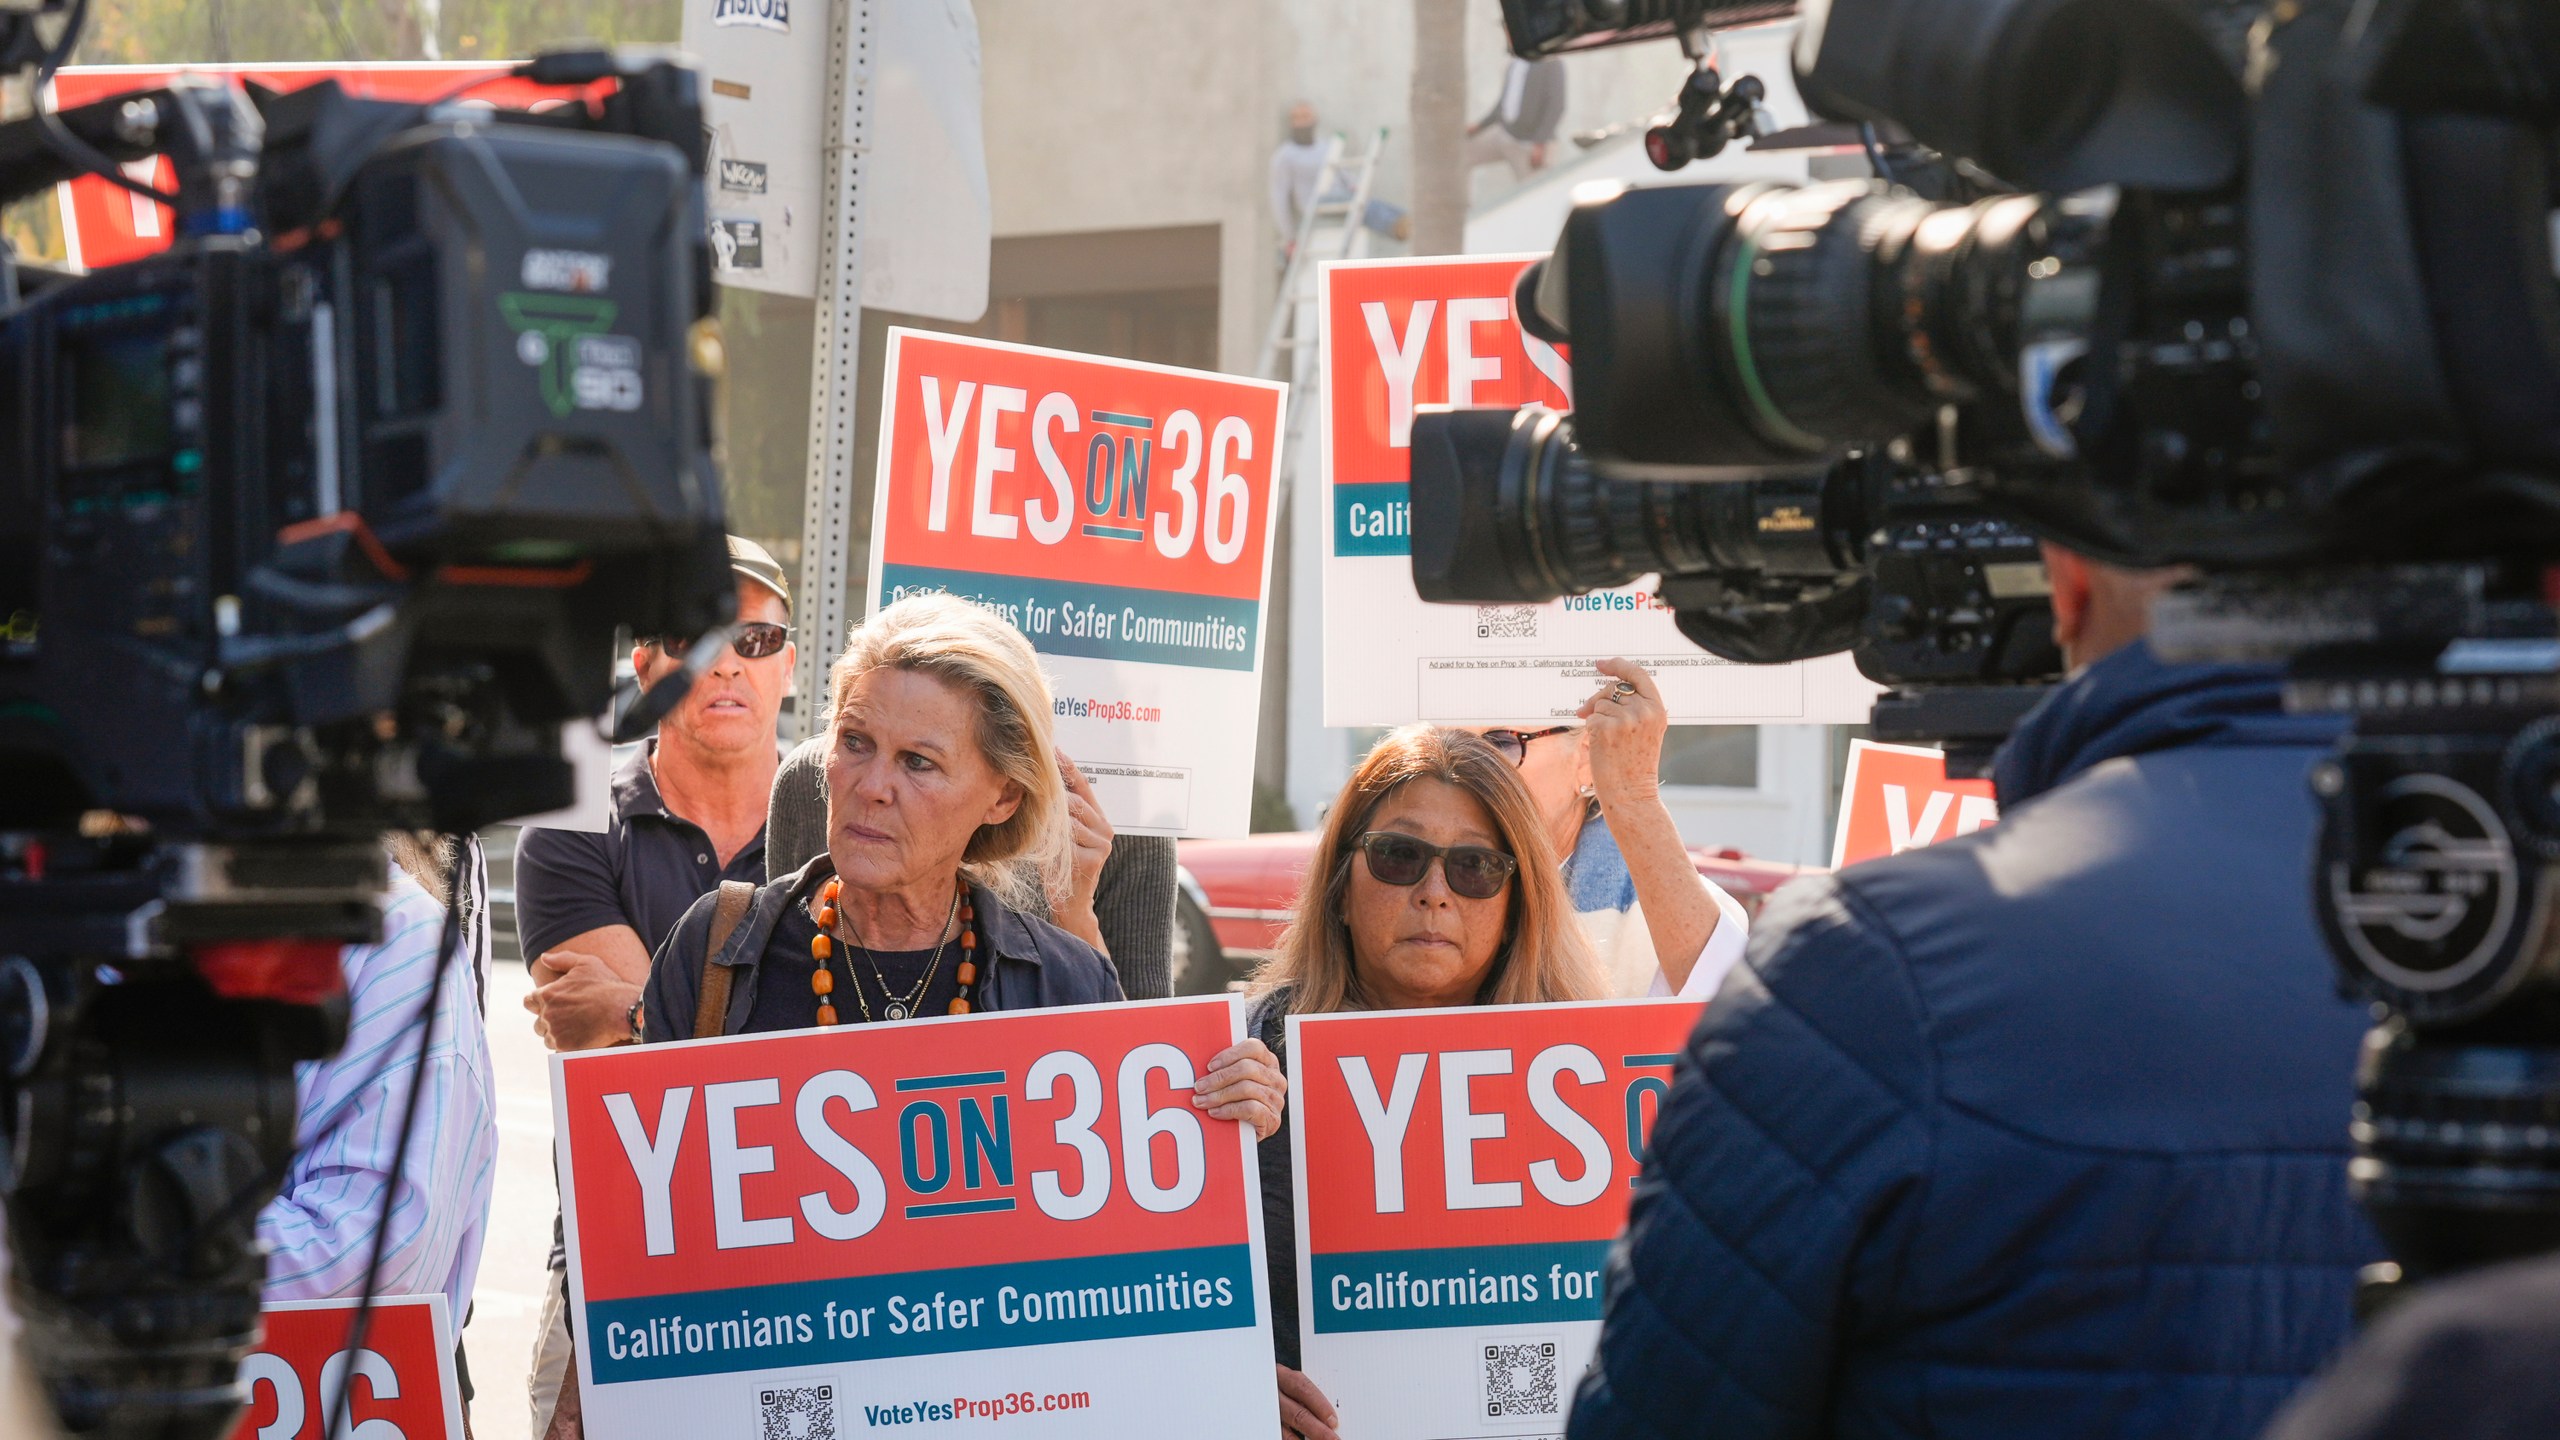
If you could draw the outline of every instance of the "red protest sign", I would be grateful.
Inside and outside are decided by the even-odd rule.
[[[489,80],[469,93],[472,100],[509,108],[529,109],[566,102],[575,92],[506,76],[510,63],[385,62],[362,64],[299,63],[228,65],[65,67],[52,82],[53,109],[67,109],[119,94],[159,87],[180,74],[230,78],[285,92],[333,79],[353,96],[424,103],[478,79]],[[85,177],[56,188],[70,262],[93,270],[166,250],[173,237],[173,217],[165,207],[94,177]],[[130,175],[165,191],[176,183],[168,161],[157,158],[125,167]]]
[[[869,577],[875,609],[921,593],[957,594],[1002,615],[1041,653],[1056,695],[1057,742],[1083,769],[1113,826],[1125,833],[1236,836],[1248,829],[1272,534],[1286,387],[1265,381],[898,329],[889,335]]]
[[[1300,1211],[1310,1254],[1612,1239],[1624,1220],[1628,1184],[1642,1159],[1642,1140],[1676,1054],[1702,1006],[1677,1000],[1291,1017],[1292,1095],[1307,1198]]]
[[[1325,389],[1327,457],[1333,486],[1407,482],[1411,420],[1418,405],[1515,408],[1532,402],[1566,410],[1571,407],[1569,367],[1561,352],[1524,332],[1514,317],[1512,287],[1522,271],[1540,256],[1506,256],[1366,261],[1325,267],[1320,277],[1328,372]]]
[[[1850,744],[1832,862],[1835,868],[1969,833],[1997,821],[1997,804],[1990,780],[1947,778],[1942,751],[1857,740]]]
[[[259,1345],[241,1362],[240,1379],[245,1403],[231,1440],[320,1440],[341,1390],[351,1385],[341,1434],[384,1440],[460,1440],[464,1432],[460,1397],[452,1362],[455,1348],[444,1295],[377,1298],[371,1307],[363,1347],[351,1350],[347,1346],[357,1300],[279,1302],[264,1307]]]
[[[889,340],[878,491],[886,502],[876,540],[891,570],[921,568],[1255,601],[1262,593],[1284,387],[1265,381],[900,329]]]
[[[1248,1130],[1201,1114],[1189,1092],[1208,1059],[1241,1036],[1240,1001],[1209,999],[960,1017],[724,1039],[555,1057],[555,1115],[567,1151],[563,1192],[589,1431],[624,1436],[729,1433],[746,1419],[741,1406],[832,1407],[855,1395],[966,1397],[1001,1372],[1007,1392],[1083,1396],[1075,1405],[1038,1406],[1046,1434],[1211,1433],[1232,1420],[1265,1435],[1274,1423],[1254,1152]],[[1139,1371],[1167,1336],[1182,1336],[1189,1384],[1170,1388]]]
[[[1295,1129],[1301,1335],[1306,1374],[1373,1440],[1413,1440],[1482,1432],[1486,1420],[1561,1422],[1561,1405],[1597,1340],[1604,1255],[1625,1222],[1632,1187],[1677,1056],[1703,1008],[1697,1001],[1642,1001],[1291,1017],[1289,1051]]]

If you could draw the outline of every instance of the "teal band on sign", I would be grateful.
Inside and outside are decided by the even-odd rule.
[[[883,606],[917,593],[953,593],[999,611],[1043,653],[1238,671],[1252,670],[1257,647],[1257,605],[1248,600],[1014,576],[958,572],[895,564],[883,566],[878,600]]]
[[[811,1281],[587,1303],[580,1337],[598,1384],[1161,1334],[1189,1333],[1248,1327],[1256,1321],[1250,1248],[1236,1245]]]
[[[1339,484],[1333,487],[1334,554],[1338,556],[1403,556],[1410,553],[1410,518],[1409,487],[1404,484]]]
[[[1610,1246],[1607,1240],[1313,1255],[1310,1263],[1315,1292],[1300,1301],[1318,1334],[1600,1320],[1599,1276]]]
[[[944,1075],[899,1078],[894,1083],[895,1092],[906,1092],[987,1087],[1004,1084],[1006,1073],[999,1070],[959,1073]]]

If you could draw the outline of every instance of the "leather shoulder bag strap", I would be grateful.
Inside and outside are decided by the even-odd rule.
[[[716,959],[745,918],[752,903],[756,887],[745,881],[730,880],[721,882],[708,940],[693,1033],[694,1038],[711,1038],[724,1034],[726,1013],[734,980],[734,967],[718,963]]]

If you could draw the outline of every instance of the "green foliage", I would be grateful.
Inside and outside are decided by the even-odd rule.
[[[682,0],[445,0],[440,7],[431,0],[121,0],[93,8],[74,63],[110,64],[424,59],[431,16],[439,54],[446,59],[518,58],[538,50],[584,41],[618,44],[673,43],[678,39]]]
[[[1249,828],[1254,833],[1291,832],[1298,830],[1300,826],[1293,808],[1282,791],[1267,781],[1257,778],[1252,786]]]

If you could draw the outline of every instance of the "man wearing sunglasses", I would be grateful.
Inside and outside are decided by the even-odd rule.
[[[1742,953],[1749,923],[1741,905],[1698,872],[1659,791],[1660,758],[1668,726],[1668,711],[1650,674],[1631,660],[1598,661],[1602,684],[1576,714],[1581,723],[1480,727],[1477,732],[1517,766],[1563,862],[1566,889],[1615,994],[1709,997]]]
[[[613,773],[608,828],[601,834],[529,829],[519,837],[515,861],[516,921],[536,988],[525,1002],[544,1041],[554,1050],[573,1051],[631,1043],[638,1037],[638,1003],[656,948],[696,899],[728,880],[763,883],[766,808],[779,760],[777,720],[794,664],[789,586],[780,564],[756,542],[731,535],[728,548],[737,586],[737,623],[724,650],[701,671],[683,700]],[[560,1284],[566,1258],[555,1240],[553,1286],[532,1377],[533,1435],[551,1431],[570,1347]],[[642,637],[632,651],[633,670],[645,690],[679,671],[690,648],[690,637]],[[573,1414],[563,1417],[562,1434],[575,1434]]]

